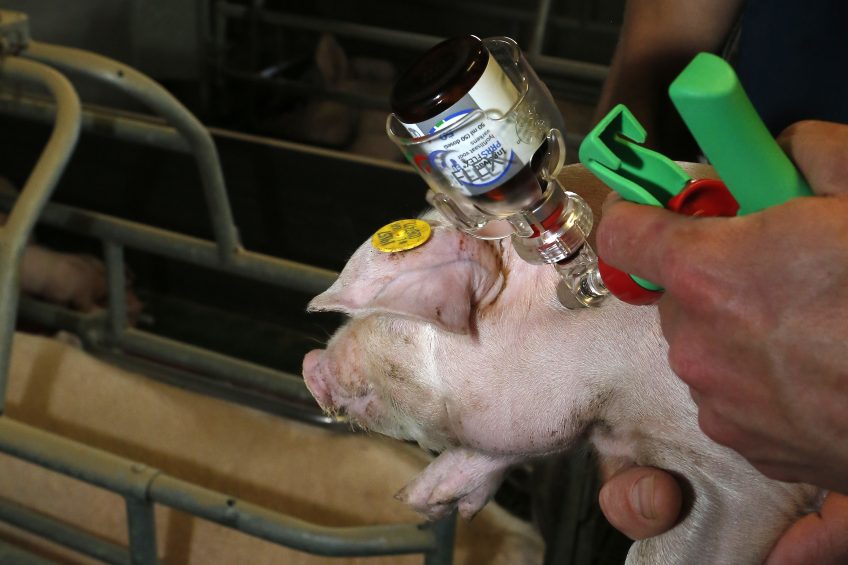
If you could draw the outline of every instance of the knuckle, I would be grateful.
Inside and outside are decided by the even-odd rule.
[[[749,460],[756,469],[764,475],[774,480],[785,482],[793,482],[801,480],[797,473],[779,464],[776,464],[770,461],[763,462],[748,458]]]
[[[709,239],[702,236],[702,230],[683,229],[676,240],[676,244],[667,248],[661,264],[661,274],[667,291],[673,294],[684,308],[699,311],[706,309],[712,309],[721,304],[725,296],[722,285],[718,284],[717,275],[722,264],[712,257],[706,243]]]
[[[732,448],[736,443],[737,435],[731,425],[715,411],[708,407],[702,405],[699,410],[698,415],[699,426],[705,435],[717,443]]]
[[[701,352],[701,348],[698,341],[684,335],[676,338],[673,344],[669,345],[668,356],[669,365],[673,372],[692,388],[700,392],[709,389],[710,375],[709,370],[710,364],[704,361],[704,356]]]

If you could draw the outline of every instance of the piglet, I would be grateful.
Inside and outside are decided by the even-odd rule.
[[[19,277],[21,291],[28,295],[84,312],[89,312],[105,305],[107,298],[107,282],[105,265],[98,259],[90,255],[56,251],[29,241],[20,262]],[[132,318],[136,317],[141,311],[141,303],[133,292],[127,291],[127,309]],[[19,191],[11,182],[0,176],[0,193],[17,196]],[[8,217],[6,213],[0,211],[0,226],[5,225]]]
[[[396,496],[431,519],[455,510],[468,519],[485,505],[499,485],[506,469],[513,464],[569,449],[585,437],[593,445],[606,469],[613,470],[633,465],[650,465],[670,470],[688,484],[691,497],[683,520],[666,534],[633,544],[626,562],[632,564],[761,563],[777,538],[793,520],[817,507],[822,493],[808,485],[780,483],[764,477],[736,453],[709,440],[698,428],[696,408],[686,388],[670,369],[655,307],[633,307],[611,298],[599,309],[568,311],[556,301],[557,274],[550,266],[533,266],[521,260],[507,242],[490,242],[469,237],[431,216],[433,235],[423,246],[397,254],[382,253],[366,242],[354,254],[333,286],[310,302],[311,311],[340,311],[351,318],[330,340],[326,350],[311,351],[304,359],[303,377],[319,405],[328,412],[343,411],[362,427],[418,444],[441,454]],[[595,196],[605,189],[580,165],[566,167],[560,179],[569,190]]]

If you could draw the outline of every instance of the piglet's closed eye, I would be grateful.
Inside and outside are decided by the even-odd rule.
[[[464,334],[470,332],[472,314],[475,307],[484,306],[494,300],[503,285],[500,254],[495,244],[475,239],[452,229],[434,225],[430,240],[421,246],[411,250],[395,253],[385,253],[374,249],[369,241],[360,246],[348,262],[338,279],[329,289],[312,300],[308,307],[308,311],[338,311],[353,316],[360,316],[376,313],[389,313],[430,322],[448,331]]]

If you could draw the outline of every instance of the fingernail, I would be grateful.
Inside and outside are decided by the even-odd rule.
[[[631,488],[629,495],[630,502],[633,508],[642,516],[647,519],[652,520],[656,518],[656,510],[654,507],[654,498],[655,478],[652,473],[638,480]]]

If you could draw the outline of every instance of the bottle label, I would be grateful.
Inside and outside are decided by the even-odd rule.
[[[473,120],[456,130],[447,132],[422,144],[422,148],[432,168],[440,172],[451,185],[467,196],[474,196],[485,193],[509,180],[529,162],[538,146],[521,139],[518,130],[510,116],[495,120],[487,118],[486,114],[499,118],[505,116],[518,100],[521,95],[490,53],[486,69],[473,87],[458,101],[448,109],[430,119],[414,124],[403,124],[414,138],[429,135],[445,130],[475,110],[484,111],[480,119]]]

